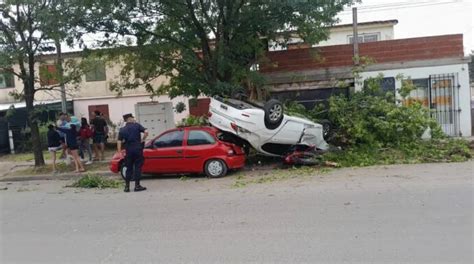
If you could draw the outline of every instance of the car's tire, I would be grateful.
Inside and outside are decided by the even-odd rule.
[[[119,166],[119,172],[121,176],[124,181],[126,180],[126,173],[127,167],[125,166],[125,162],[121,162]]]
[[[264,106],[265,115],[264,117],[265,125],[267,129],[274,129],[278,127],[279,127],[283,120],[284,115],[284,111],[283,104],[279,101],[275,99],[270,99],[272,100],[267,101]]]
[[[204,171],[206,175],[210,178],[216,178],[225,176],[227,173],[227,166],[224,161],[223,161],[219,159],[211,159],[207,161],[206,162],[204,166]]]
[[[322,126],[323,137],[325,140],[327,139],[331,136],[332,130],[332,125],[330,121],[328,120],[322,120],[319,122]]]

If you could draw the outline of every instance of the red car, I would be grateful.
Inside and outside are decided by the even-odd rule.
[[[157,174],[198,173],[204,173],[209,177],[222,177],[231,169],[237,169],[242,168],[245,164],[245,154],[241,147],[221,140],[222,135],[218,130],[212,127],[184,127],[169,130],[147,143],[144,149],[144,164],[142,168],[142,173]],[[124,164],[125,151],[114,155],[110,164],[110,170],[115,173],[121,172],[122,177],[125,177],[126,168]]]

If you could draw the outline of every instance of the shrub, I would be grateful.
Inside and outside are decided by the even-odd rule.
[[[209,125],[209,123],[207,117],[203,116],[201,116],[197,117],[191,115],[186,118],[183,118],[177,125],[178,127],[195,126],[204,126]]]
[[[347,146],[366,145],[375,147],[398,146],[402,144],[419,140],[426,129],[431,128],[431,133],[433,138],[441,138],[444,136],[438,123],[430,117],[429,109],[416,102],[404,105],[396,102],[395,95],[389,92],[384,93],[380,87],[382,76],[366,80],[362,91],[355,92],[349,98],[345,96],[334,96],[330,98],[328,110],[326,112],[321,105],[315,107],[315,109],[308,110],[303,106],[294,102],[287,103],[286,108],[287,114],[308,118],[316,123],[323,119],[327,119],[331,122],[334,129],[332,136],[329,140],[332,144],[343,146]],[[404,98],[408,96],[410,92],[415,87],[408,82],[402,82],[402,88],[399,92]]]
[[[334,97],[330,99],[329,119],[337,129],[336,137],[336,141],[345,145],[355,145],[362,144],[382,146],[390,146],[410,142],[415,140],[419,140],[426,129],[430,128],[435,131],[434,136],[439,136],[439,125],[429,115],[428,110],[421,105],[416,103],[407,106],[397,105],[392,101],[391,96],[381,96],[373,95],[363,92],[357,92],[349,99],[342,97]]]
[[[111,188],[118,188],[122,186],[122,182],[120,181],[115,180],[106,178],[102,176],[94,175],[86,175],[68,187],[85,188],[96,188],[100,189]]]
[[[466,161],[472,157],[472,153],[469,147],[469,143],[461,139],[438,140],[421,141],[421,140],[402,144],[394,148],[376,148],[365,145],[360,145],[351,147],[339,152],[330,152],[323,155],[323,159],[326,161],[336,162],[340,167],[361,166],[381,165],[411,163],[436,162],[457,162]]]

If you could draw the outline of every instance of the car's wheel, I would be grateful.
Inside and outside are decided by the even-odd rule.
[[[264,119],[266,128],[269,129],[274,129],[278,127],[281,123],[283,119],[284,114],[283,109],[284,111],[283,105],[281,102],[275,99],[270,99],[272,100],[267,101],[264,106],[265,115]]]
[[[127,167],[126,167],[124,162],[121,162],[120,165],[120,174],[124,181],[126,180],[126,175]]]
[[[204,171],[207,176],[211,178],[215,178],[225,176],[227,172],[227,167],[225,163],[221,160],[217,159],[213,159],[206,161],[206,162],[204,166]]]
[[[322,126],[323,138],[326,139],[331,135],[332,129],[332,125],[330,121],[328,120],[322,120],[319,122]]]

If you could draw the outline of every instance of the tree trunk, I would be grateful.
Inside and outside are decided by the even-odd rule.
[[[27,123],[30,128],[31,132],[31,140],[33,152],[34,154],[35,166],[41,166],[45,165],[42,149],[41,142],[38,125],[37,121],[34,115],[34,107],[33,100],[34,96],[30,94],[31,92],[30,88],[25,88],[25,97],[27,116]]]
[[[41,144],[41,140],[37,120],[35,115],[34,106],[34,97],[35,93],[34,82],[34,54],[29,54],[28,58],[29,70],[27,78],[27,82],[24,83],[24,91],[26,107],[27,115],[27,123],[31,130],[31,140],[33,152],[34,153],[35,165],[36,167],[45,165]]]

